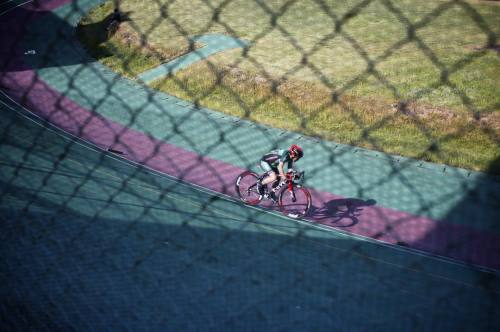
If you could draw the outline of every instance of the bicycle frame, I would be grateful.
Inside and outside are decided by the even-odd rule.
[[[286,173],[285,177],[285,181],[281,182],[273,189],[277,197],[277,202],[282,212],[286,215],[293,218],[299,218],[305,216],[311,207],[311,196],[309,191],[301,185],[303,178],[303,172],[300,172],[293,170]],[[255,195],[255,189],[258,181],[262,180],[265,174],[259,175],[256,173],[250,171],[246,171],[239,175],[235,183],[236,191],[241,199],[247,204],[252,205],[259,204],[263,197],[263,195]],[[296,192],[300,193],[301,197],[305,199],[304,211],[294,212],[287,210],[289,205],[283,203],[283,198],[287,191],[290,193],[292,203],[296,203],[297,199]],[[252,177],[255,181],[246,188],[244,192],[240,191],[240,181],[247,176]],[[249,200],[244,198],[252,192],[254,193],[254,198]],[[275,183],[274,181],[271,186]]]

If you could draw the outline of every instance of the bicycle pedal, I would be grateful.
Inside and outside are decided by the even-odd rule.
[[[267,193],[263,196],[266,200],[270,200],[274,202],[274,203],[278,203],[278,201],[275,195],[274,195]]]

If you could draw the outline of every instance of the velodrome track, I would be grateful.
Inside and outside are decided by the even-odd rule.
[[[237,325],[240,317],[247,321],[255,315],[290,317],[291,310],[301,310],[301,314],[322,318],[341,329],[375,326],[382,309],[385,323],[397,321],[403,330],[417,316],[442,312],[443,318],[461,314],[465,327],[498,325],[498,295],[499,239],[497,223],[499,186],[494,179],[460,170],[395,158],[301,137],[301,144],[320,159],[307,161],[322,167],[312,170],[307,184],[315,189],[313,223],[296,223],[268,210],[245,208],[231,199],[233,178],[277,142],[285,146],[299,137],[224,116],[159,93],[152,94],[148,88],[118,76],[91,60],[70,34],[81,14],[96,3],[92,1],[78,2],[79,15],[67,15],[75,9],[61,1],[49,1],[38,7],[28,4],[2,12],[5,23],[2,27],[2,63],[5,68],[1,78],[2,102],[2,209],[5,229],[2,250],[6,268],[2,294],[19,305],[24,294],[35,307],[43,307],[44,296],[53,297],[59,311],[69,303],[60,297],[67,292],[78,299],[66,320],[85,328],[85,315],[99,316],[98,325],[107,319],[98,309],[85,308],[85,288],[92,284],[100,290],[130,300],[137,296],[144,298],[165,284],[152,285],[145,281],[134,287],[134,275],[99,278],[97,273],[83,270],[82,290],[72,286],[77,273],[64,271],[65,264],[105,269],[106,274],[130,266],[154,279],[172,282],[193,273],[194,280],[183,282],[184,289],[159,289],[154,302],[167,311],[178,313],[195,326],[206,326],[208,319],[214,327],[222,321]],[[320,309],[340,301],[351,319],[340,323]],[[357,204],[356,216],[339,219],[335,203],[345,199]],[[431,293],[454,294],[445,307],[437,308],[432,297],[424,296]],[[40,294],[25,294],[36,273],[41,271]],[[78,258],[65,256],[68,249],[82,255],[91,246],[93,255]],[[288,308],[278,308],[278,303],[301,299],[301,304]],[[334,165],[323,165],[322,153],[336,156]],[[249,286],[243,298],[232,298],[229,293]],[[251,271],[269,271],[274,278],[266,281],[264,274],[244,275]],[[338,287],[355,283],[352,293],[342,294]],[[146,309],[136,308],[142,325],[148,316]],[[94,299],[104,310],[117,302],[100,302],[98,295]],[[192,258],[188,249],[210,251]],[[104,151],[111,148],[125,152],[121,157]],[[54,268],[31,260],[35,257],[46,263],[56,261]],[[33,237],[43,250],[34,255]],[[195,303],[200,292],[208,307]],[[294,326],[292,321],[278,320],[281,327]],[[442,320],[443,328],[453,326],[457,321]],[[18,225],[25,219],[33,220],[33,227]],[[369,305],[360,304],[359,296],[369,298]],[[41,57],[23,54],[33,48]],[[68,273],[61,285],[52,283]],[[300,322],[314,329],[315,321]],[[200,317],[188,312],[194,305]],[[212,312],[214,303],[221,307],[220,312]],[[411,249],[398,248],[395,243],[403,243]],[[172,250],[177,254],[165,256],[164,250]],[[231,252],[231,265],[223,259]],[[22,239],[14,244],[5,244],[15,238]],[[182,319],[169,328],[181,327]],[[299,268],[301,277],[291,278]],[[16,296],[10,289],[22,289]],[[466,195],[476,189],[478,196]],[[141,233],[142,240],[130,238]],[[115,282],[124,288],[113,289]],[[61,225],[60,218],[71,221]],[[151,302],[146,308],[154,313]],[[131,115],[128,110],[141,110]],[[486,286],[479,281],[486,277]]]

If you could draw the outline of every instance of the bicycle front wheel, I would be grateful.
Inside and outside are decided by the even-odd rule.
[[[236,180],[235,187],[237,193],[239,197],[245,204],[254,205],[258,204],[261,201],[262,197],[258,192],[257,186],[258,176],[255,172],[246,171],[240,174]]]
[[[279,199],[279,206],[283,214],[289,217],[294,218],[301,218],[307,215],[307,214],[311,208],[312,202],[311,196],[308,190],[298,185],[291,189],[286,188],[280,192]]]

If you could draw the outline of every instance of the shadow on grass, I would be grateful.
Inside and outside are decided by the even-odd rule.
[[[85,24],[86,23],[80,23],[76,29],[76,34],[79,40],[81,40],[88,48],[88,52],[95,58],[99,60],[114,55],[105,44],[118,31],[120,22],[130,21],[129,15],[133,12],[129,11],[130,12],[118,13],[114,12],[109,14],[102,20],[97,22]]]

